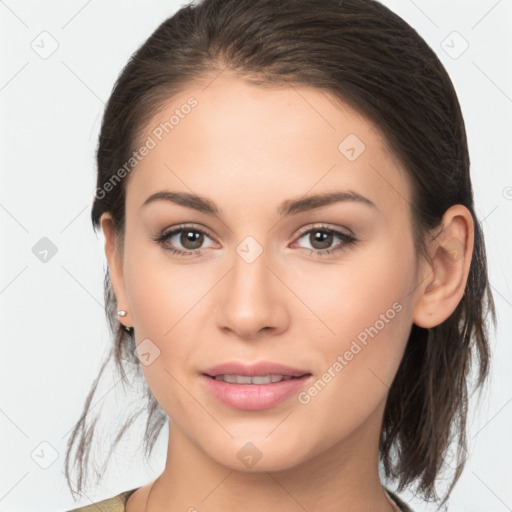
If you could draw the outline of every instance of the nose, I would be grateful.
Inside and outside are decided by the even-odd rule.
[[[278,277],[275,269],[271,268],[265,251],[252,261],[236,253],[233,259],[233,265],[229,273],[223,280],[223,285],[220,291],[221,298],[218,302],[217,317],[217,324],[221,330],[233,332],[240,338],[247,339],[257,339],[266,333],[274,335],[284,331],[287,327],[289,318],[286,301],[290,293]]]

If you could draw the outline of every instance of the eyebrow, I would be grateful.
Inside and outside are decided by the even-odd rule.
[[[369,199],[353,191],[336,191],[338,192],[323,193],[285,201],[278,207],[277,212],[280,216],[288,216],[312,210],[339,202],[353,202],[369,206],[378,210],[378,207]],[[218,216],[220,212],[219,208],[211,201],[204,197],[185,192],[163,191],[159,191],[149,196],[142,205],[143,207],[155,201],[162,200],[180,205],[210,215]]]

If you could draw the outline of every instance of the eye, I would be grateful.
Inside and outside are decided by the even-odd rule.
[[[311,247],[305,247],[304,249],[311,253],[320,256],[328,255],[345,249],[355,244],[357,240],[354,236],[340,232],[340,231],[323,225],[308,229],[302,232],[298,240],[305,238]],[[340,240],[337,245],[331,246],[336,239]]]
[[[164,232],[153,240],[157,242],[166,250],[174,254],[182,256],[194,255],[199,256],[201,255],[201,251],[205,238],[211,238],[206,231],[198,227],[187,225],[182,225],[176,227],[169,231]],[[184,249],[179,248],[180,246]]]
[[[207,231],[199,227],[188,225],[180,225],[172,229],[157,236],[154,240],[162,246],[165,250],[170,252],[179,256],[200,256],[202,253],[203,245],[206,238],[212,239]],[[328,255],[345,249],[357,242],[355,237],[324,225],[303,230],[297,240],[305,239],[309,243],[311,247],[303,247],[303,249],[315,255],[322,256]],[[336,239],[340,240],[336,245],[332,246]]]

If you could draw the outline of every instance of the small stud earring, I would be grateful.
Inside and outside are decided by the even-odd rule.
[[[132,326],[128,327],[121,323],[120,324],[124,330],[130,333],[133,331],[133,327]],[[120,310],[117,312],[118,316],[123,317],[127,315],[127,311],[123,310]]]

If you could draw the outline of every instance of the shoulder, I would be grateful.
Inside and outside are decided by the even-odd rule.
[[[125,505],[130,495],[134,493],[136,488],[121,493],[113,497],[94,503],[68,511],[69,512],[125,512]]]
[[[413,512],[413,510],[396,494],[387,488],[385,488],[388,494],[391,498],[397,505],[402,512]]]

